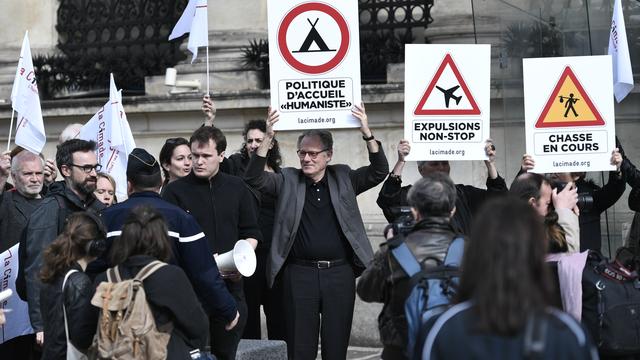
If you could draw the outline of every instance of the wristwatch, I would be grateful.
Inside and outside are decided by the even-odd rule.
[[[375,139],[374,135],[372,133],[370,137],[361,136],[363,137],[361,138],[365,141],[370,141]]]
[[[397,182],[401,182],[401,175],[394,174],[392,171],[389,175],[389,179],[390,179]]]

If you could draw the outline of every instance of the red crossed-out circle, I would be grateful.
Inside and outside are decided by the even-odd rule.
[[[283,19],[278,30],[278,45],[280,52],[287,63],[295,69],[301,72],[309,74],[321,74],[329,71],[336,67],[344,59],[349,47],[349,30],[346,22],[342,16],[335,8],[323,3],[312,2],[301,4],[291,10]],[[299,61],[293,56],[286,43],[286,34],[291,23],[296,17],[305,12],[314,10],[322,12],[330,16],[337,24],[341,33],[341,43],[336,55],[327,62],[319,65],[308,65]]]

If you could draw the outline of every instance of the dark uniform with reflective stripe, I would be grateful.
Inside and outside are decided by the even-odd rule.
[[[180,208],[160,198],[159,194],[152,192],[138,192],[130,195],[128,200],[105,209],[102,214],[108,232],[107,241],[109,249],[115,236],[119,236],[122,228],[131,210],[136,207],[143,205],[151,206],[161,213],[167,222],[173,253],[172,263],[177,265],[184,269],[191,282],[205,309],[210,314],[229,322],[234,319],[237,311],[236,302],[228,291],[224,282],[221,278],[205,235],[196,221],[192,216]],[[87,272],[96,274],[105,270],[109,267],[106,256],[88,265]]]

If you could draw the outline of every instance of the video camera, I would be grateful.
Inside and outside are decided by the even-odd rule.
[[[395,235],[401,234],[406,235],[411,232],[416,222],[411,212],[411,208],[407,206],[401,206],[397,207],[393,207],[390,209],[392,214],[395,219],[390,225]]]
[[[577,205],[581,213],[590,212],[593,208],[594,198],[593,200],[593,195],[587,192],[582,192],[577,194],[578,198]],[[552,181],[551,184],[552,189],[557,189],[557,193],[559,193],[564,189],[567,184],[566,182],[556,181]]]

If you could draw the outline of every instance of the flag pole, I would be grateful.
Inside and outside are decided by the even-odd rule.
[[[207,39],[206,54],[206,60],[207,66],[206,64],[207,86],[207,96],[210,96],[210,82],[209,75],[210,71],[209,66],[209,48],[208,41]]]
[[[15,110],[13,108],[12,110],[11,117],[9,134],[7,142],[7,151],[11,150],[10,149],[10,144],[11,140],[12,132],[14,117]]]

